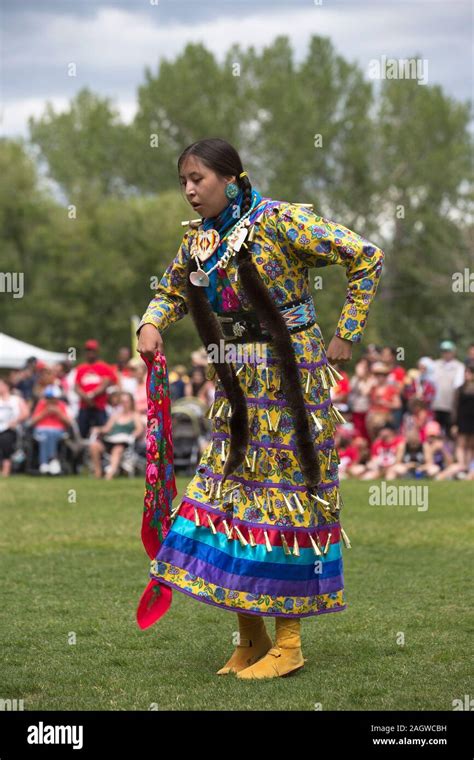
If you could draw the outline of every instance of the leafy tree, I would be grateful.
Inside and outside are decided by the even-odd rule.
[[[156,72],[147,67],[137,94],[137,112],[130,125],[123,124],[112,102],[85,89],[78,92],[65,113],[57,113],[48,102],[41,118],[30,118],[30,141],[0,140],[0,240],[3,272],[24,272],[25,294],[23,300],[1,293],[0,316],[3,331],[56,350],[81,345],[85,337],[96,336],[103,343],[105,355],[112,360],[119,345],[130,342],[130,315],[142,314],[152,296],[150,277],[160,277],[178,249],[183,232],[179,222],[191,212],[178,186],[176,160],[187,144],[206,136],[221,136],[237,146],[254,186],[267,196],[294,202],[313,202],[316,213],[340,222],[381,246],[387,256],[383,275],[363,340],[403,346],[408,366],[424,353],[435,354],[440,338],[453,337],[464,347],[470,339],[469,291],[454,292],[452,275],[473,264],[468,257],[472,236],[472,141],[469,130],[470,106],[451,99],[436,85],[423,85],[408,79],[383,81],[377,95],[357,64],[346,61],[327,38],[312,36],[305,60],[296,65],[288,37],[280,36],[261,51],[233,44],[221,63],[201,44],[188,44],[174,61],[161,60]],[[310,272],[323,278],[323,289],[314,291],[318,320],[326,340],[332,336],[344,300],[345,272],[339,267]],[[171,328],[165,337],[168,358],[185,363],[200,340],[189,317]]]

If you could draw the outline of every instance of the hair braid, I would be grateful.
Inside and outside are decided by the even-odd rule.
[[[249,180],[248,176],[245,176],[238,181],[242,190],[244,194],[243,200],[241,206],[241,217],[250,209],[252,201],[252,186]]]

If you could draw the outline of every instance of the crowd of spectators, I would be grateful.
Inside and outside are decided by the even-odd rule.
[[[347,422],[336,427],[336,444],[340,459],[339,474],[341,478],[390,479],[405,477],[444,479],[474,479],[474,342],[462,361],[456,358],[456,345],[444,339],[437,358],[421,357],[415,367],[407,370],[398,362],[396,348],[369,345],[350,373],[340,366],[341,380],[331,391],[333,401]],[[2,476],[21,470],[25,438],[34,443],[37,460],[37,472],[41,475],[61,475],[60,444],[67,437],[70,446],[76,443],[79,454],[87,451],[87,467],[95,477],[111,479],[119,473],[127,450],[140,444],[144,453],[147,405],[146,384],[146,365],[140,357],[131,358],[131,351],[125,347],[119,348],[115,365],[101,360],[99,342],[91,338],[84,343],[84,359],[74,365],[63,361],[50,366],[31,356],[24,368],[0,375],[0,458]],[[214,399],[214,383],[206,377],[207,353],[202,349],[191,354],[190,368],[180,364],[169,368],[171,403],[191,396],[207,408]]]
[[[61,442],[66,441],[78,467],[74,472],[82,470],[84,465],[97,478],[113,479],[127,463],[126,454],[129,450],[139,451],[146,460],[146,444],[145,437],[147,413],[146,365],[139,355],[132,358],[129,347],[122,347],[117,351],[116,363],[109,363],[100,358],[100,347],[97,340],[89,339],[83,346],[84,355],[78,363],[62,362],[48,364],[34,357],[29,358],[23,369],[0,372],[0,471],[2,476],[8,476],[13,472],[36,472],[41,475],[59,475],[65,470],[61,455]],[[207,407],[213,401],[214,385],[206,377],[202,350],[192,353],[190,369],[179,365],[169,372],[170,393],[173,400],[193,396]]]
[[[342,370],[343,379],[332,390],[332,400],[345,417],[347,423],[337,426],[336,443],[340,459],[339,478],[378,479],[412,478],[453,479],[474,479],[474,344],[470,345],[463,362],[456,358],[456,346],[452,341],[444,340],[439,345],[439,355],[436,359],[426,356],[419,358],[416,367],[407,370],[398,362],[396,349],[389,346],[380,347],[370,344],[356,364],[352,376]]]

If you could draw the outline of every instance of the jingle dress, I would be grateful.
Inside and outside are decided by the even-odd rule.
[[[291,334],[307,411],[322,472],[317,501],[309,497],[296,454],[294,426],[291,411],[281,390],[279,364],[271,343],[266,344],[266,361],[262,364],[257,344],[245,343],[248,352],[255,348],[255,360],[235,361],[235,368],[246,397],[249,420],[249,443],[246,461],[227,478],[223,495],[218,488],[228,450],[230,406],[219,379],[209,371],[216,383],[215,400],[207,412],[212,421],[211,439],[179,504],[173,509],[170,527],[155,558],[151,560],[150,578],[219,608],[267,616],[303,617],[344,610],[347,605],[344,586],[342,545],[351,546],[340,520],[342,501],[339,491],[338,468],[339,458],[334,441],[335,424],[341,420],[331,401],[330,386],[336,382],[327,364],[324,340],[316,321],[311,327]],[[308,268],[339,264],[345,267],[348,285],[345,301],[335,334],[356,343],[361,340],[382,269],[384,254],[380,248],[342,225],[316,215],[309,206],[261,198],[249,218],[257,230],[251,246],[252,258],[277,307],[309,297],[312,307],[298,307],[311,311],[313,307]],[[188,312],[185,296],[186,269],[195,228],[186,231],[176,257],[166,270],[139,325],[152,323],[161,333]],[[212,307],[219,315],[251,308],[239,281],[235,256],[224,269],[219,269]],[[204,265],[208,270],[223,252],[218,249]],[[298,310],[288,319],[302,318]]]

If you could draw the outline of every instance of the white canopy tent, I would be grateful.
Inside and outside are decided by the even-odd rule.
[[[49,351],[35,346],[2,333],[0,333],[0,368],[4,368],[19,369],[24,367],[27,359],[33,356],[42,361],[48,364],[66,360],[68,354]]]

